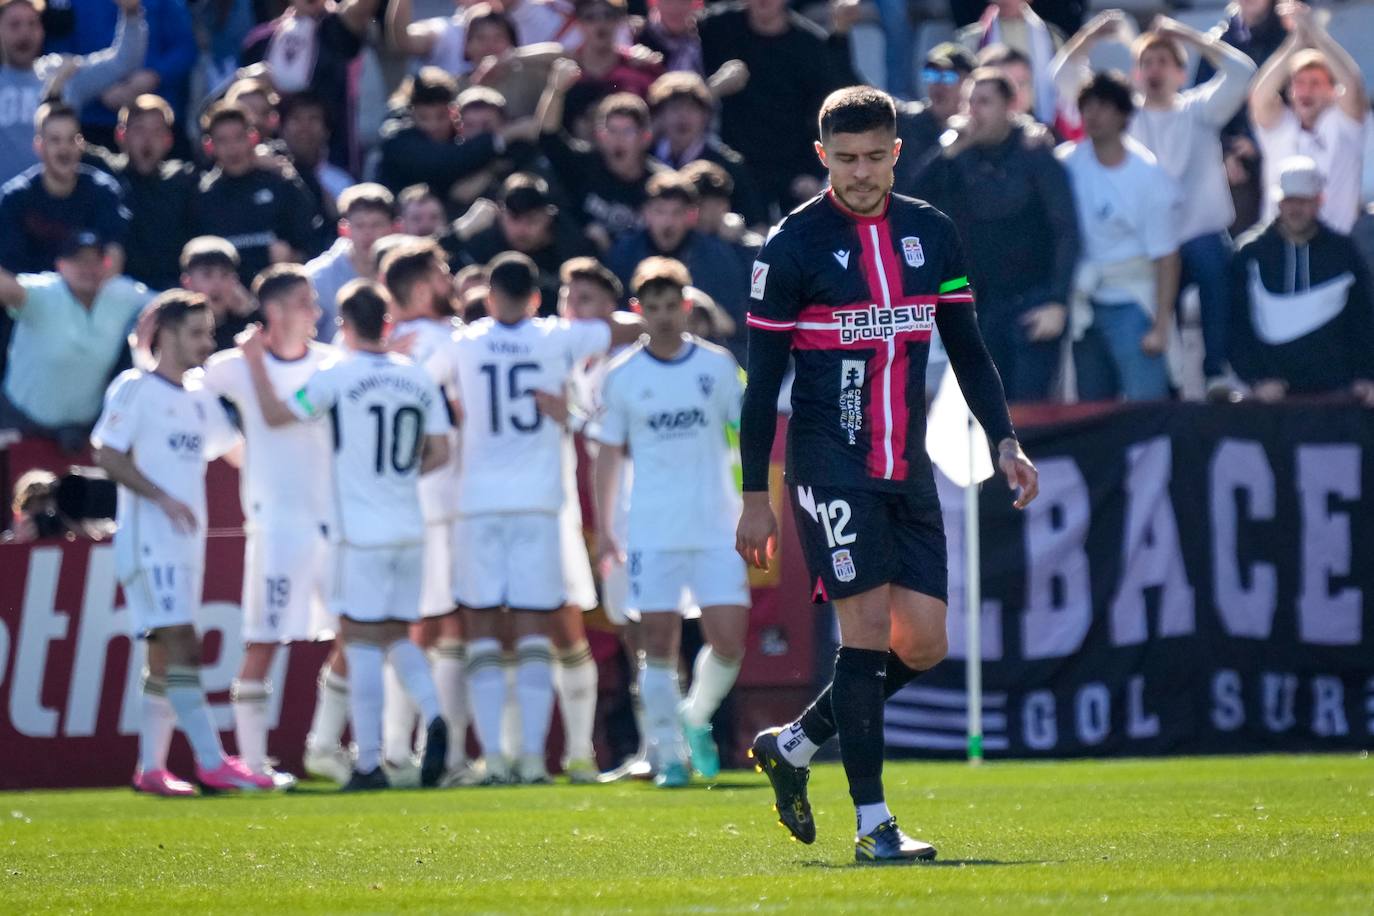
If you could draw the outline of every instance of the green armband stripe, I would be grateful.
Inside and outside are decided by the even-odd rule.
[[[947,293],[967,287],[969,283],[967,276],[963,276],[948,280],[940,284],[938,291],[941,294]]]
[[[308,396],[306,391],[303,387],[295,393],[295,400],[308,415],[313,416],[317,413]]]

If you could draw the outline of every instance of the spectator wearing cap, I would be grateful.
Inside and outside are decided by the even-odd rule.
[[[537,135],[537,124],[533,118],[505,124],[499,129],[490,131],[473,131],[466,137],[461,129],[457,84],[451,76],[436,67],[425,67],[401,89],[393,103],[402,113],[383,125],[377,180],[395,194],[412,184],[424,184],[444,200],[447,207],[460,211],[465,204],[452,195],[457,184],[478,174],[507,152],[509,146],[522,141],[533,141]],[[488,175],[480,179],[483,185],[490,180]]]
[[[102,236],[85,229],[67,238],[59,249],[55,272],[14,274],[0,269],[0,300],[14,324],[0,395],[0,426],[55,438],[71,449],[80,448],[99,413],[104,390],[127,348],[126,337],[151,295],[143,285],[119,275]]]
[[[502,188],[500,213],[492,225],[463,242],[458,234],[450,234],[440,240],[454,269],[474,264],[486,264],[502,252],[513,250],[529,256],[538,267],[543,298],[547,310],[552,310],[557,300],[560,267],[568,259],[593,254],[593,247],[575,224],[561,217],[551,197],[548,184],[543,178],[527,173],[516,173],[507,179]]]
[[[816,187],[822,172],[814,152],[815,120],[823,100],[833,90],[860,82],[853,72],[847,32],[838,30],[833,35],[788,8],[786,0],[746,0],[741,4],[717,4],[702,17],[698,25],[706,73],[714,73],[728,61],[739,60],[748,68],[749,81],[741,91],[722,100],[720,133],[723,140],[744,157],[766,206],[779,208],[784,214]]]
[[[738,328],[744,328],[745,306],[744,296],[748,286],[749,264],[733,246],[718,238],[696,232],[693,228],[698,212],[699,197],[691,180],[676,171],[658,173],[647,182],[647,199],[643,206],[643,227],[623,237],[610,252],[606,263],[628,290],[634,271],[645,258],[660,256],[673,258],[685,264],[699,288],[706,292],[735,321]],[[744,356],[743,337],[737,337],[727,342],[739,360]]]
[[[0,0],[0,99],[6,100],[0,106],[0,185],[37,163],[33,142],[34,119],[39,103],[54,96],[64,104],[78,109],[136,70],[143,62],[148,45],[148,26],[139,0],[117,0],[120,14],[111,47],[98,53],[72,58],[56,53],[44,53],[43,0]]]
[[[584,38],[582,45],[570,54],[581,70],[577,83],[569,89],[563,120],[576,135],[585,139],[586,135],[575,126],[605,98],[614,94],[626,93],[645,98],[651,85],[664,71],[660,63],[640,56],[632,56],[625,48],[628,18],[625,0],[574,0],[574,18]]]
[[[170,105],[158,95],[142,94],[120,112],[115,137],[121,152],[117,155],[95,145],[87,148],[97,164],[115,177],[123,187],[124,199],[131,216],[126,246],[125,274],[157,291],[174,288],[178,281],[178,259],[183,246],[194,234],[194,214],[199,175],[192,164],[167,158],[172,149],[175,116]]]
[[[1348,234],[1358,216],[1366,120],[1369,115],[1369,101],[1359,67],[1304,3],[1288,3],[1291,13],[1285,21],[1291,31],[1287,40],[1260,70],[1250,88],[1250,113],[1263,161],[1264,191],[1276,187],[1279,163],[1294,155],[1306,155],[1314,160],[1325,179],[1321,219],[1331,229]],[[1277,211],[1277,201],[1270,194],[1262,206],[1261,221],[1269,222]]]
[[[205,296],[215,319],[215,333],[216,351],[235,347],[235,337],[252,323],[263,319],[258,304],[240,278],[240,258],[234,246],[224,239],[213,236],[201,236],[190,240],[184,247],[178,260],[181,272],[180,284],[182,288]]]
[[[603,254],[617,239],[640,226],[640,211],[647,197],[646,184],[652,175],[667,168],[649,155],[652,137],[649,109],[643,99],[625,92],[607,97],[596,108],[593,146],[572,138],[562,126],[563,101],[568,89],[577,81],[579,71],[575,63],[563,59],[554,65],[540,108],[541,147],[552,166],[554,175],[571,204],[572,215]]]
[[[532,118],[524,118],[517,122],[513,132],[506,130],[513,124],[507,113],[506,100],[502,94],[488,87],[474,86],[462,91],[457,98],[460,134],[464,142],[472,142],[483,137],[508,136],[503,152],[481,169],[457,183],[450,190],[450,209],[468,206],[480,198],[494,199],[499,197],[502,182],[514,172],[533,168],[540,158],[539,149],[533,140],[537,130],[537,122]]]
[[[947,42],[935,46],[927,54],[920,74],[925,96],[919,101],[898,101],[897,106],[897,133],[902,142],[901,154],[894,169],[894,191],[908,195],[913,194],[915,177],[928,152],[937,146],[940,136],[945,132],[949,119],[959,112],[962,103],[964,82],[976,66],[974,56],[959,44]]]
[[[437,238],[444,229],[446,220],[446,213],[443,203],[426,185],[419,184],[406,187],[396,198],[399,222],[398,230],[401,234],[425,238]]]
[[[278,168],[261,165],[254,152],[260,136],[252,129],[247,112],[241,107],[223,101],[212,106],[202,118],[205,148],[215,167],[201,177],[196,202],[195,228],[198,234],[223,237],[237,249],[240,258],[239,277],[245,286],[270,263],[301,261],[320,252],[319,218],[309,193],[293,170],[288,176]]]
[[[337,224],[338,238],[329,249],[304,266],[316,293],[322,311],[316,327],[321,340],[332,340],[336,327],[338,291],[350,281],[358,278],[377,279],[376,243],[397,230],[395,201],[390,191],[377,183],[361,183],[348,188],[339,198],[340,217]]]
[[[356,81],[349,77],[352,64],[362,50],[369,26],[379,7],[381,0],[345,0],[335,3],[324,0],[290,0],[286,10],[277,18],[260,26],[247,36],[241,61],[242,65],[263,64],[276,91],[285,95],[311,89],[324,101],[332,129],[329,160],[342,168],[349,168],[354,138],[350,113]]]
[[[1077,100],[1086,140],[1060,147],[1056,153],[1070,175],[1083,249],[1071,309],[1078,393],[1081,400],[1106,400],[1124,396],[1128,400],[1164,399],[1169,395],[1170,383],[1163,355],[1170,339],[1178,287],[1177,189],[1172,179],[1155,162],[1153,156],[1125,133],[1135,106],[1131,86],[1124,76],[1115,71],[1096,74],[1081,90]]]
[[[1285,160],[1278,169],[1278,187],[1272,190],[1279,211],[1275,219],[1242,235],[1231,263],[1231,318],[1229,354],[1233,368],[1259,401],[1277,401],[1286,396],[1349,392],[1367,407],[1374,407],[1374,293],[1368,268],[1349,237],[1331,229],[1322,219],[1323,177],[1314,159],[1298,156]]]
[[[1068,304],[1079,253],[1078,219],[1066,172],[1047,145],[1027,140],[1026,125],[1011,113],[1014,88],[1004,73],[992,68],[979,68],[969,76],[968,113],[948,144],[927,155],[927,164],[916,180],[917,194],[948,213],[958,229],[969,261],[969,275],[978,294],[977,315],[982,336],[1001,375],[1008,402],[1031,402],[1047,400],[1060,362],[1062,336],[1067,324]]]
[[[716,110],[716,102],[705,80],[695,72],[670,72],[656,80],[650,87],[647,100],[653,121],[656,141],[652,150],[657,159],[674,169],[680,169],[697,160],[713,161],[729,173],[734,189],[734,206],[750,226],[766,226],[769,214],[752,186],[743,157],[710,132]]]

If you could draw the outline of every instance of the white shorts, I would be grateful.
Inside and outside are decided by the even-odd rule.
[[[574,500],[565,499],[564,506],[559,516],[561,551],[566,602],[587,611],[593,610],[599,605],[582,523],[580,507]]]
[[[359,622],[372,623],[390,620],[415,621],[420,617],[424,547],[420,544],[396,546],[368,547],[340,544],[336,546],[334,582],[330,603],[331,610],[337,615]]]
[[[242,638],[245,643],[275,643],[317,639],[324,631],[336,629],[326,607],[331,549],[325,530],[317,527],[276,527],[254,529],[246,535],[243,589],[243,621]]]
[[[639,612],[628,607],[629,581],[625,564],[613,561],[610,565],[606,575],[602,578],[601,605],[609,621],[616,626],[622,626],[630,622],[638,622],[640,618]]]
[[[456,541],[462,548],[455,552],[454,597],[459,604],[467,608],[484,609],[504,606],[516,610],[551,611],[561,608],[565,602],[565,588],[559,519],[552,513],[490,513],[460,517],[454,527]]]
[[[747,570],[743,560],[731,547],[705,550],[628,550],[629,606],[639,612],[681,611],[693,604],[699,607],[726,606],[749,606],[751,602]]]
[[[455,532],[452,521],[427,522],[425,529],[421,615],[426,618],[441,617],[455,610],[452,582],[454,565],[453,548]]]
[[[145,564],[137,568],[129,578],[121,582],[127,607],[131,614],[132,632],[136,638],[143,638],[156,629],[194,624],[202,593],[203,567],[186,564]]]

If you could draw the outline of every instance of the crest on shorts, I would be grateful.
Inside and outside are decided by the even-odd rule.
[[[918,268],[924,265],[925,258],[919,237],[904,237],[901,241],[905,261],[909,266]]]
[[[204,406],[199,402],[195,402],[194,407],[198,420],[202,421],[202,422],[206,420],[206,414]]]
[[[715,380],[713,376],[706,374],[702,374],[697,377],[700,390],[704,396],[709,398],[713,390]]]
[[[832,567],[837,580],[841,582],[849,582],[854,580],[857,575],[851,552],[847,549],[837,549],[832,554]]]

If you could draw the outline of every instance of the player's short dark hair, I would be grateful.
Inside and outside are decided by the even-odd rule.
[[[582,256],[565,261],[560,270],[560,282],[565,286],[575,281],[587,282],[599,287],[618,303],[623,294],[623,285],[613,272],[594,257]]]
[[[869,86],[852,86],[832,92],[823,102],[818,118],[821,139],[825,140],[838,133],[865,133],[876,129],[896,133],[896,110],[894,100],[887,93]]]
[[[528,300],[538,287],[538,270],[533,260],[523,253],[512,251],[507,251],[492,259],[489,265],[489,285],[492,290],[513,300],[522,301]]]
[[[1123,116],[1128,118],[1136,111],[1132,87],[1125,75],[1116,70],[1096,72],[1082,85],[1077,98],[1078,107],[1081,111],[1088,101],[1096,101],[1115,106]]]
[[[699,198],[719,198],[732,199],[734,192],[734,181],[727,170],[720,164],[706,160],[697,160],[683,167],[679,173],[692,182],[698,193]]]
[[[657,200],[676,201],[693,208],[699,204],[700,197],[693,182],[679,172],[670,170],[655,173],[646,184],[646,203]]]
[[[513,48],[520,45],[518,33],[514,22],[510,16],[499,8],[489,3],[483,2],[472,5],[467,9],[465,17],[465,25],[466,31],[465,44],[477,27],[487,25],[495,26],[504,29]]]
[[[181,326],[191,314],[202,311],[210,312],[209,303],[205,296],[184,289],[174,288],[161,293],[151,301],[147,307],[152,316],[152,330],[150,344],[150,351],[155,355],[158,353],[160,333],[165,330],[175,330]]]
[[[677,259],[659,256],[653,256],[641,261],[635,270],[631,282],[631,287],[636,298],[642,298],[662,292],[670,292],[680,295],[693,281],[686,266]]]
[[[280,121],[284,123],[299,112],[313,109],[319,111],[327,128],[330,128],[329,110],[320,94],[310,89],[300,91],[283,96],[277,106]]]
[[[605,126],[610,118],[619,116],[631,119],[641,129],[648,129],[650,125],[650,111],[644,100],[638,96],[627,92],[618,92],[607,96],[597,105],[595,123],[598,128]]]
[[[458,85],[455,79],[443,69],[435,66],[425,66],[410,80],[408,86],[403,88],[405,104],[410,107],[425,105],[451,105],[458,96]]]
[[[459,269],[453,276],[453,283],[455,290],[460,289],[471,280],[475,278],[479,281],[479,285],[485,287],[489,282],[489,270],[486,264],[470,264]]]
[[[693,71],[672,71],[656,79],[650,86],[646,97],[650,111],[656,113],[664,106],[674,101],[683,100],[694,102],[707,113],[714,112],[715,102],[705,81],[701,76]]]
[[[175,116],[173,110],[168,102],[160,96],[153,93],[145,93],[138,96],[130,103],[120,110],[117,123],[119,128],[125,129],[132,120],[148,114],[158,114],[162,119],[166,127],[171,128],[175,123]]]
[[[234,272],[239,271],[240,259],[236,248],[225,239],[218,236],[205,235],[196,237],[187,242],[180,253],[179,264],[181,272],[186,273],[202,268],[219,267]]]
[[[346,218],[356,212],[370,211],[380,213],[394,220],[396,216],[396,205],[394,197],[386,187],[373,182],[364,182],[347,187],[339,196],[337,203],[338,213]]]
[[[972,85],[989,84],[993,86],[1005,102],[1010,102],[1015,98],[1016,90],[1010,78],[1001,70],[994,67],[980,67],[973,71],[969,78]]]
[[[288,294],[301,284],[309,285],[310,281],[309,275],[302,265],[291,263],[272,264],[259,273],[254,279],[252,285],[252,292],[261,304],[265,305]]]
[[[443,249],[432,239],[417,239],[399,244],[386,253],[379,266],[379,275],[394,299],[403,303],[408,299],[416,283],[424,280],[436,265],[446,263]]]
[[[81,123],[79,113],[74,107],[62,101],[54,99],[41,103],[35,111],[34,122],[35,131],[40,134],[48,124],[56,120],[69,120],[76,124],[79,132]]]
[[[474,86],[462,91],[456,98],[456,105],[460,113],[475,108],[486,108],[494,110],[505,116],[508,103],[506,97],[499,91],[490,87]]]
[[[338,308],[341,319],[351,325],[357,335],[366,341],[376,342],[382,339],[391,304],[391,299],[385,287],[375,281],[360,278],[349,281],[341,288],[338,295]]]
[[[215,129],[224,124],[237,123],[243,126],[246,130],[252,128],[252,122],[249,112],[241,103],[222,100],[213,104],[201,117],[201,126],[203,134],[207,136],[212,135]]]

